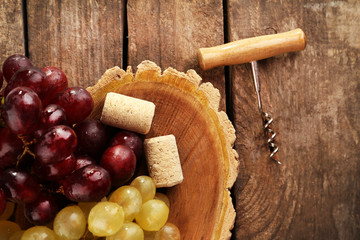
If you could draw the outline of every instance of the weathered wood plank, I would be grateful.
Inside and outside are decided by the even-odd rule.
[[[220,109],[225,109],[225,79],[224,68],[220,68],[204,72],[199,67],[197,59],[197,50],[201,47],[205,47],[223,44],[224,40],[223,25],[223,9],[222,1],[217,0],[203,1],[160,1],[156,0],[144,1],[129,0],[127,6],[129,44],[128,55],[129,57],[128,62],[130,66],[135,67],[144,60],[150,60],[156,63],[164,70],[169,67],[185,72],[189,69],[195,69],[199,75],[203,78],[203,82],[211,82],[220,92],[222,96]],[[181,215],[181,210],[170,211],[170,221],[178,225],[182,234],[182,239],[210,239],[214,231],[210,226],[215,226],[215,222],[221,222],[221,220],[216,218],[216,213],[218,209],[217,200],[214,199],[213,204],[215,209],[208,208],[204,209],[203,214],[194,216],[193,214],[189,214],[189,208],[183,209],[186,213]],[[215,192],[222,180],[220,178],[213,187]],[[199,195],[199,202],[203,201]],[[201,189],[199,189],[199,194],[201,194]],[[208,163],[211,164],[211,158]],[[179,204],[173,204],[179,206]]]
[[[1,66],[5,59],[11,55],[18,53],[19,54],[25,54],[24,43],[23,19],[22,14],[22,9],[21,0],[6,0],[0,2],[0,41],[1,45],[0,50],[0,56]]]
[[[221,108],[225,110],[225,84],[224,69],[222,68],[206,71],[202,71],[199,67],[197,60],[197,50],[201,47],[207,47],[222,44],[224,43],[223,22],[223,14],[222,1],[216,0],[204,1],[160,1],[156,0],[146,1],[135,1],[129,0],[127,8],[129,40],[129,65],[136,67],[142,60],[150,60],[156,63],[164,70],[168,67],[172,67],[180,71],[186,71],[189,69],[195,69],[202,78],[204,82],[210,81],[220,92],[223,97],[221,101]]]
[[[123,59],[124,4],[124,0],[102,1],[81,1],[61,0],[41,1],[29,0],[27,6],[28,11],[29,39],[29,55],[34,64],[41,67],[51,65],[56,66],[62,69],[68,77],[70,86],[86,86],[93,85],[99,79],[106,69],[114,66],[118,66],[122,67]]]
[[[277,140],[280,147],[278,158],[284,164],[279,166],[267,159],[268,152],[264,143],[261,118],[257,108],[257,102],[249,64],[231,67],[234,119],[238,138],[236,144],[241,159],[241,169],[235,188],[237,217],[234,233],[236,239],[354,239],[360,235],[360,186],[359,182],[360,170],[360,150],[359,146],[360,128],[360,91],[359,68],[360,44],[359,40],[360,30],[359,20],[360,12],[360,4],[355,1],[328,2],[316,1],[230,1],[228,6],[229,22],[229,37],[230,41],[277,32],[283,32],[299,27],[303,29],[307,35],[307,47],[303,52],[287,54],[259,62],[260,74],[264,110],[270,113],[274,118],[273,128],[278,133]]]

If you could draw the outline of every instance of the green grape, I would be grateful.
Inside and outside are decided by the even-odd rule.
[[[6,207],[2,215],[0,215],[0,220],[6,220],[10,218],[14,212],[15,204],[15,203],[8,201],[6,203]]]
[[[131,222],[128,222],[124,223],[119,231],[114,235],[107,237],[106,240],[143,240],[144,238],[144,233],[140,226],[135,223]]]
[[[58,239],[54,231],[47,227],[43,226],[35,226],[30,228],[25,231],[24,232],[21,238],[21,240],[58,240]]]
[[[0,239],[8,239],[12,233],[16,232],[21,230],[20,226],[17,223],[5,220],[1,220],[0,223]]]
[[[173,224],[168,222],[157,232],[156,231],[154,240],[180,240],[180,232],[177,226]]]
[[[165,203],[163,201],[155,199],[153,199],[148,201],[143,204],[139,213],[136,217],[136,221],[143,230],[150,231],[158,231],[164,226],[167,221],[169,213],[169,209]]]
[[[76,205],[68,206],[59,211],[54,220],[53,229],[57,236],[64,240],[75,240],[80,239],[83,234],[85,233],[86,229],[86,219],[84,214],[80,207]]]
[[[170,210],[170,203],[169,198],[164,194],[159,192],[158,191],[155,195],[154,199],[162,200],[168,207]]]
[[[115,233],[119,231],[124,222],[124,212],[122,208],[119,204],[112,202],[104,201],[106,202],[100,202],[95,205],[91,210],[89,214],[88,221],[88,228],[91,233],[96,236],[103,237],[114,235]]]
[[[85,218],[87,218],[89,214],[91,209],[98,203],[96,202],[78,202],[78,205],[83,212],[85,216]]]
[[[116,190],[112,193],[109,199],[110,202],[115,202],[121,206],[122,206],[123,210],[124,210],[125,218],[126,221],[133,221],[135,217],[139,212],[142,205],[142,198],[141,194],[135,187],[129,186],[122,186]]]
[[[81,209],[85,215],[85,216],[87,220],[90,210],[99,202],[78,202],[78,205]],[[107,201],[107,198],[105,197],[100,200],[102,201]]]
[[[20,240],[24,232],[25,231],[22,230],[14,232],[10,235],[9,240]]]
[[[154,181],[151,177],[147,176],[138,176],[131,182],[130,186],[132,186],[138,189],[142,195],[143,203],[154,198],[156,191],[156,186]]]

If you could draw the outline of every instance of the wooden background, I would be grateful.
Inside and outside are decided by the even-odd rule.
[[[10,54],[19,53],[28,55],[35,65],[42,67],[49,65],[60,67],[67,75],[71,85],[89,86],[95,83],[106,69],[116,65],[122,67],[130,65],[134,68],[144,59],[152,60],[164,69],[171,66],[181,71],[194,68],[205,81],[210,81],[221,91],[222,97],[221,108],[227,111],[237,130],[236,148],[240,156],[240,172],[232,192],[237,215],[232,239],[360,239],[360,69],[360,2],[355,0],[337,1],[303,0],[295,1],[267,0],[223,0],[186,1],[136,0],[121,1],[109,0],[72,1],[68,0],[1,0],[0,5],[0,61],[3,62]],[[268,152],[264,143],[261,118],[257,108],[256,96],[252,82],[250,65],[246,64],[204,71],[200,70],[196,58],[197,49],[221,44],[225,42],[266,34],[288,31],[298,27],[302,28],[308,37],[305,51],[287,54],[260,61],[259,66],[264,110],[274,117],[274,130],[278,133],[277,140],[280,148],[277,157],[283,164],[279,166],[267,159]]]

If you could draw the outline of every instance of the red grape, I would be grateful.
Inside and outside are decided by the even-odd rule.
[[[41,117],[42,107],[41,101],[38,96],[34,91],[29,88],[25,87],[18,87],[14,89],[6,96],[3,110],[2,115],[8,127],[16,134],[22,134],[27,135],[33,132],[37,127],[39,121]]]
[[[43,100],[44,105],[48,105],[48,104],[56,95],[58,93],[68,88],[68,81],[66,75],[58,68],[50,66],[46,67],[45,66],[42,70],[45,74],[45,80],[46,84],[48,87],[47,92],[44,97]]]
[[[67,198],[72,201],[81,202],[90,202],[99,201],[110,191],[111,183],[111,179],[109,173],[103,168],[95,164],[91,164],[86,166],[75,171],[69,175],[63,180],[60,182],[63,186],[64,193]]]
[[[69,156],[75,150],[77,143],[77,137],[74,131],[70,127],[63,125],[59,125],[52,127],[45,133],[43,135],[35,145],[34,152],[37,157],[38,161],[43,164],[48,164],[58,162]]]
[[[65,90],[59,93],[51,102],[52,103],[57,104],[63,107],[67,116],[69,125],[80,122],[87,118],[90,114],[94,106],[94,102],[89,92],[83,88],[79,87],[72,87]]]
[[[44,80],[45,80],[45,75],[42,71],[42,70],[36,67],[32,66],[28,66],[21,69],[15,73],[6,87],[4,93],[5,96],[13,89],[20,86],[28,87],[38,94],[38,95],[41,100],[44,96],[47,90],[47,86]]]
[[[105,125],[98,120],[94,119],[87,119],[75,125],[74,130],[78,138],[78,143],[76,151],[76,154],[81,155],[86,154],[94,158],[100,157],[104,151],[107,145],[108,141],[108,135],[107,130]]]
[[[121,145],[125,145],[129,147],[129,148],[133,150],[138,160],[142,156],[143,150],[143,141],[141,137],[137,134],[136,133],[124,130],[122,130],[116,134],[110,141],[109,146]]]
[[[34,136],[37,138],[41,137],[49,128],[57,125],[61,125],[66,124],[67,120],[67,118],[64,110],[61,106],[54,104],[50,104],[43,110],[42,115],[41,122],[40,122],[38,130],[34,131]]]
[[[23,151],[22,146],[23,148],[23,142],[13,133],[11,131],[8,127],[4,128],[0,128],[0,167],[3,168],[12,166],[16,164],[18,156],[20,156],[21,155]]]
[[[69,156],[58,162],[57,162],[50,164],[42,164],[36,160],[33,165],[34,174],[40,178],[45,180],[52,181],[56,181],[68,175],[75,169],[76,163],[76,159],[74,155],[70,154]]]
[[[4,192],[1,188],[0,190],[0,214],[1,216],[4,212],[6,207],[6,197]]]
[[[14,74],[16,72],[22,68],[28,66],[32,66],[32,64],[30,60],[25,56],[18,54],[16,54],[9,57],[4,61],[3,65],[3,69],[2,69],[4,77],[7,82],[9,82],[11,78]]]
[[[94,159],[87,155],[81,155],[76,157],[76,165],[74,170],[76,170],[91,164],[96,164],[96,161]]]
[[[40,191],[40,187],[38,183],[34,177],[29,173],[25,171],[12,168],[10,168],[3,171],[1,175],[1,184],[6,196],[12,201],[19,203],[24,203],[34,201],[37,197]]]
[[[55,196],[46,192],[42,191],[34,201],[30,202],[24,204],[24,214],[28,221],[33,224],[38,225],[45,225],[49,223],[53,220],[60,209],[59,210],[59,205]]]
[[[115,187],[123,184],[127,182],[133,175],[135,170],[136,164],[136,157],[133,151],[128,147],[124,145],[115,145],[117,146],[110,147],[105,151],[101,158],[100,165],[108,171],[111,177],[112,183]]]
[[[50,104],[44,108],[42,116],[42,121],[47,128],[57,125],[65,124],[67,119],[64,109],[60,106],[55,104]]]

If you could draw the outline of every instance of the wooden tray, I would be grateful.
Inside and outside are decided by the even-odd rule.
[[[235,131],[225,112],[219,111],[219,105],[220,95],[218,90],[213,87],[211,83],[201,83],[201,79],[194,70],[189,70],[186,74],[169,68],[162,73],[160,67],[149,61],[144,61],[138,66],[135,75],[129,66],[126,72],[118,67],[114,67],[106,71],[97,84],[86,89],[92,94],[95,104],[91,117],[100,118],[105,97],[107,92],[114,92],[150,101],[156,105],[155,114],[150,132],[144,137],[150,137],[173,134],[176,138],[184,176],[184,182],[172,188],[165,189],[171,203],[169,221],[177,225],[181,231],[182,239],[229,239],[235,218],[235,214],[229,190],[233,185],[238,173],[238,155],[233,148],[235,137]]]

